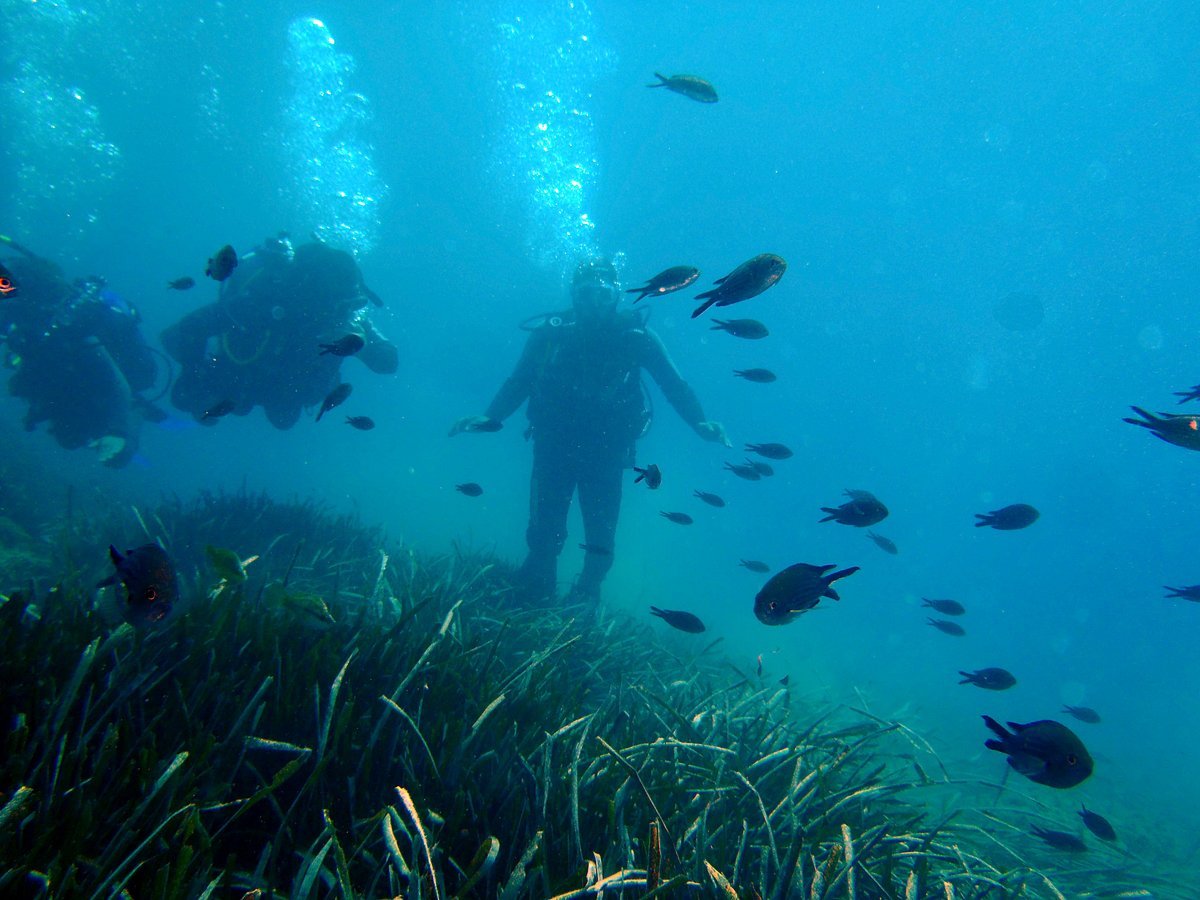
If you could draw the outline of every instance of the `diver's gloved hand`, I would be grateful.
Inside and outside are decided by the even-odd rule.
[[[727,435],[724,427],[720,422],[712,421],[698,422],[694,427],[695,431],[706,441],[721,443],[726,447],[733,447]]]
[[[502,428],[502,423],[485,415],[475,415],[461,418],[454,423],[447,435],[451,437],[463,432],[488,432],[497,431]]]

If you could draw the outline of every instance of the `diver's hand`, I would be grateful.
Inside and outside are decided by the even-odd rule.
[[[712,421],[698,422],[694,427],[696,432],[706,441],[720,443],[727,447],[733,447],[727,435],[724,427],[720,422]]]
[[[485,415],[465,416],[456,421],[447,435],[451,437],[464,432],[483,432],[500,430],[502,423]]]

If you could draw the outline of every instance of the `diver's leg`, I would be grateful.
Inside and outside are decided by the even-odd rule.
[[[584,600],[598,600],[602,583],[613,563],[613,551],[621,501],[624,460],[621,455],[603,454],[592,458],[580,473],[579,496],[586,541],[589,548],[586,553],[583,568],[573,592]]]
[[[530,497],[530,514],[526,536],[528,554],[517,574],[519,591],[530,600],[541,600],[555,595],[557,578],[557,560],[566,539],[566,523],[575,482],[575,470],[566,447],[556,442],[543,440],[534,442]]]

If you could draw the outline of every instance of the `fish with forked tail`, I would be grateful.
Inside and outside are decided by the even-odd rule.
[[[1056,788],[1064,789],[1078,785],[1092,775],[1094,763],[1084,744],[1068,727],[1052,720],[1041,720],[1024,724],[1009,721],[1007,730],[994,719],[984,715],[984,723],[998,737],[985,741],[986,748],[1006,754],[1010,766],[1020,774],[1037,783]]]
[[[316,421],[319,421],[325,413],[342,404],[350,395],[353,389],[351,385],[347,383],[340,383],[325,397],[316,416]]]
[[[715,103],[719,99],[714,86],[706,80],[697,76],[685,74],[675,75],[668,77],[656,72],[655,77],[660,80],[656,83],[645,85],[649,88],[664,88],[701,103]]]
[[[120,582],[127,591],[125,613],[127,619],[136,624],[157,623],[166,618],[180,594],[173,563],[159,544],[146,544],[122,553],[110,544],[109,554],[116,571],[114,575],[98,583],[97,587],[110,586]]]
[[[832,588],[833,583],[858,571],[860,567],[854,566],[834,572],[836,566],[832,564],[821,566],[799,563],[788,567],[770,578],[756,596],[754,606],[755,615],[763,623],[769,625],[782,625],[790,622],[803,613],[815,608],[823,596],[839,601],[841,596]]]

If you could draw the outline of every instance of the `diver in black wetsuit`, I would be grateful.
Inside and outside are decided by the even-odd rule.
[[[35,254],[5,236],[0,236],[0,251],[11,250],[19,254],[3,261],[12,274],[17,289],[0,301],[0,339],[5,344],[4,365],[14,371],[8,382],[9,393],[29,403],[23,421],[27,431],[47,422],[49,432],[63,448],[94,447],[105,466],[124,467],[137,452],[141,423],[148,418],[159,422],[166,416],[140,393],[152,389],[159,373],[154,353],[141,335],[138,312],[105,287],[104,280],[94,276],[69,282],[58,265]]]
[[[526,537],[529,553],[518,573],[518,590],[527,601],[539,601],[555,595],[558,557],[566,539],[566,523],[572,495],[578,491],[587,547],[583,569],[573,589],[572,599],[595,602],[612,561],[624,470],[634,464],[635,443],[650,423],[640,379],[640,369],[648,371],[682,419],[705,440],[729,444],[722,424],[707,420],[698,399],[674,366],[659,338],[645,326],[637,314],[616,309],[621,294],[615,268],[605,259],[584,260],[575,270],[571,291],[573,314],[550,317],[531,333],[518,364],[483,414],[458,420],[450,433],[493,430],[528,399],[527,411],[534,448],[529,521]]]
[[[398,351],[371,323],[365,309],[369,302],[380,302],[365,284],[353,256],[315,241],[294,248],[283,234],[269,239],[242,259],[230,277],[222,283],[218,301],[196,310],[162,332],[163,348],[182,365],[172,393],[172,404],[208,424],[216,423],[204,413],[218,404],[228,404],[235,415],[245,415],[260,404],[271,424],[280,429],[292,428],[304,407],[317,405],[339,382],[342,356],[319,353],[322,342],[333,342],[355,333],[365,342],[356,355],[372,372],[391,374],[398,369]]]

